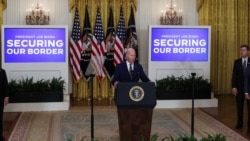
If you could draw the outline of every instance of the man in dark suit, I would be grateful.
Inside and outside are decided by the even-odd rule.
[[[247,45],[241,45],[240,50],[240,52],[241,58],[235,60],[234,62],[232,78],[232,94],[236,96],[237,114],[237,123],[235,127],[237,129],[239,129],[243,127],[243,114],[244,104],[244,100],[245,98],[247,102],[248,116],[248,127],[250,130],[250,101],[249,103],[250,98],[249,93],[250,95],[250,60],[248,56],[249,52],[249,46]]]
[[[0,107],[0,133],[1,133],[0,137],[0,141],[5,141],[5,138],[3,136],[3,112],[4,106],[8,104],[9,103],[8,88],[8,82],[5,70],[0,68],[0,92],[1,96]]]
[[[115,70],[114,76],[112,80],[112,84],[113,84],[115,88],[119,82],[138,82],[140,78],[142,82],[148,82],[150,81],[149,79],[144,72],[142,66],[140,64],[136,63],[135,64],[136,57],[136,53],[134,49],[133,48],[129,48],[126,53],[126,61],[123,62],[118,65]]]
[[[117,114],[118,114],[119,124],[120,141],[137,141],[143,139],[145,139],[145,141],[149,141],[148,140],[145,135],[146,131],[146,129],[141,129],[140,124],[137,123],[146,123],[147,120],[149,120],[148,117],[144,118],[146,117],[138,118],[142,115],[146,113],[145,112],[147,113],[148,108],[137,108],[129,109],[125,108],[123,109],[118,109]],[[149,82],[150,80],[149,79],[144,72],[142,67],[140,64],[136,63],[136,53],[135,49],[131,48],[128,48],[126,54],[125,58],[126,60],[118,65],[115,70],[114,77],[113,75],[112,83],[116,89],[119,82],[138,82],[141,78],[141,81],[145,82]],[[127,119],[129,121],[136,120],[137,122],[136,123],[132,123],[132,122],[127,123]],[[126,133],[124,132],[128,132],[128,134],[123,134],[121,133]],[[134,117],[138,117],[135,120]],[[116,96],[115,98],[115,103],[116,101]],[[121,125],[126,125],[122,127]]]

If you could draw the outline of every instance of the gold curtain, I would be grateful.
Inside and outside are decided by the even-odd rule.
[[[104,33],[106,33],[107,23],[108,25],[109,12],[109,8],[111,4],[113,8],[114,22],[114,26],[117,27],[118,22],[120,14],[120,7],[122,2],[123,13],[124,11],[125,25],[127,26],[131,10],[131,4],[135,12],[136,12],[137,2],[137,0],[69,0],[69,4],[72,15],[72,20],[73,22],[74,15],[74,11],[75,7],[78,7],[79,10],[80,24],[83,29],[84,17],[84,15],[86,6],[86,2],[89,8],[89,15],[91,23],[92,30],[92,32],[94,28],[96,15],[98,5],[100,8],[101,16],[102,20],[102,24],[104,31]]]
[[[249,10],[250,4],[249,0],[197,0],[197,8],[199,16],[199,25],[211,25],[211,82],[213,85],[213,89],[216,94],[231,94],[231,80],[233,63],[235,59],[240,57],[239,51],[240,45],[245,44],[250,45],[250,8]]]
[[[94,29],[95,24],[97,9],[99,5],[101,14],[102,21],[102,25],[104,30],[104,34],[106,34],[106,31],[108,22],[110,7],[111,4],[113,9],[114,22],[114,26],[117,27],[118,22],[120,14],[120,7],[122,2],[123,13],[124,11],[125,26],[127,26],[129,19],[132,5],[134,12],[136,12],[137,2],[137,0],[69,0],[69,7],[72,14],[72,20],[73,22],[75,12],[74,12],[76,7],[78,8],[79,12],[80,23],[81,29],[83,29],[86,4],[88,5],[89,11],[89,15],[91,24],[92,32]],[[72,91],[73,93],[73,97],[77,99],[86,99],[90,98],[91,89],[92,91],[93,89],[94,98],[97,99],[101,100],[103,98],[108,98],[112,99],[114,95],[114,89],[110,82],[108,78],[106,77],[100,84],[97,79],[98,78],[93,78],[93,80],[89,81],[88,82],[83,79],[80,80],[79,83],[75,83],[74,82]]]
[[[2,26],[3,22],[3,11],[6,9],[7,5],[7,0],[1,0],[0,7],[1,12],[0,19],[0,23]]]

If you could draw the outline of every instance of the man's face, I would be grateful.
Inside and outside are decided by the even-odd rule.
[[[241,49],[240,47],[240,53],[241,57],[245,57],[243,58],[248,57],[249,52],[246,47],[242,47]]]
[[[127,58],[128,62],[133,63],[135,62],[136,54],[135,55],[135,50],[131,49],[128,49],[126,56],[126,60]]]

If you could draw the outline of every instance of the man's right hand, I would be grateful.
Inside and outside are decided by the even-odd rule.
[[[245,99],[248,100],[250,99],[250,97],[248,93],[245,93]]]
[[[117,80],[114,84],[114,88],[117,88],[117,86],[119,82]]]
[[[238,92],[237,88],[233,88],[232,91],[232,93],[235,97],[238,93]]]

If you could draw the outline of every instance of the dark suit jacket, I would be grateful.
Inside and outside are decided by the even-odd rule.
[[[4,98],[9,96],[8,93],[8,82],[6,73],[4,69],[0,69],[0,90],[1,98],[4,99]]]
[[[127,67],[126,61],[125,61],[121,63],[116,67],[113,79],[112,78],[112,82],[113,86],[116,81],[121,82],[138,82],[140,78],[143,82],[147,82],[151,81],[149,79],[144,72],[142,66],[140,64],[136,63],[134,63],[134,69],[132,75],[133,76],[132,79],[131,79],[128,68]]]
[[[243,69],[242,58],[240,58],[236,60],[235,59],[233,68],[232,81],[232,88],[237,88],[238,92],[240,93],[244,93],[244,76]],[[249,85],[250,83],[250,58],[248,58],[247,69],[248,79],[248,83]],[[250,93],[250,86],[248,85],[248,93]]]

